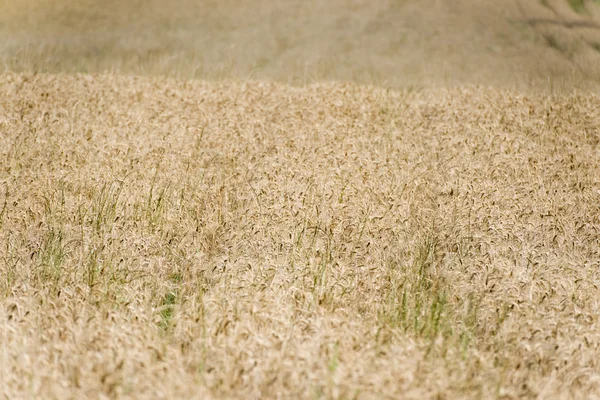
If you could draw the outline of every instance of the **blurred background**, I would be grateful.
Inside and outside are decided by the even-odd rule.
[[[472,84],[505,87],[549,88],[598,87],[600,80],[600,0],[223,0],[0,0],[0,66],[6,71],[65,72],[110,72],[128,74],[159,74],[182,78],[213,79],[264,79],[300,84],[323,80],[341,80],[391,87],[421,87]]]

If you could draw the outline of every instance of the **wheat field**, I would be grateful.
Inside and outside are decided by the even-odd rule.
[[[0,46],[0,271],[0,393],[7,399],[155,398],[226,399],[311,399],[600,398],[600,99],[593,47],[599,11],[595,1],[514,1],[502,8],[495,3],[461,0],[450,7],[432,0],[429,8],[411,1],[352,2],[339,10],[340,20],[330,21],[336,3],[255,2],[254,13],[243,17],[235,2],[176,0],[189,8],[144,8],[132,0],[102,8],[97,1],[0,1],[0,30],[7,39]],[[361,43],[378,54],[368,59],[362,46],[348,47],[341,64],[334,58],[301,67],[307,55],[324,55],[352,33],[348,20],[362,26]],[[424,37],[390,47],[395,16]],[[269,24],[268,34],[255,25],[271,9],[270,20],[289,21],[292,28]],[[294,29],[292,14],[301,22],[320,29],[313,39]],[[224,42],[239,45],[232,58],[215,52]],[[490,31],[476,42],[469,39],[487,20]],[[213,25],[194,25],[186,13]],[[140,16],[133,26],[127,23],[127,14]],[[435,26],[456,36],[433,34]],[[194,48],[206,51],[198,62]],[[453,43],[461,48],[439,50]]]
[[[262,82],[207,83],[109,76],[4,74],[0,83],[2,118],[0,204],[1,280],[0,373],[6,397],[322,398],[409,398],[599,396],[599,387],[600,181],[598,97],[584,94],[527,97],[508,91],[477,89],[434,90],[410,93],[349,84],[316,84],[301,88]]]
[[[224,79],[274,81],[298,85],[334,80],[401,89],[411,86],[418,88],[480,85],[511,89],[559,92],[573,88],[600,91],[600,1],[593,0],[239,0],[0,0],[0,71],[67,73],[77,72],[167,76],[185,79],[220,80]]]

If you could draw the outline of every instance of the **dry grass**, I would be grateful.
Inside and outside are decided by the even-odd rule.
[[[576,13],[566,0],[506,0],[500,1],[460,0],[220,0],[0,0],[0,70],[30,72],[114,72],[138,75],[168,75],[173,77],[218,80],[223,78],[272,80],[299,85],[327,80],[348,81],[395,88],[456,86],[467,83],[509,88],[563,89],[600,87],[600,7],[593,0],[579,1]]]
[[[543,96],[488,89],[394,91],[347,84],[316,84],[301,88],[257,82],[207,83],[109,76],[3,74],[0,79],[0,357],[1,388],[7,398],[461,398],[600,397],[600,245],[599,97],[587,94]]]
[[[0,96],[0,380],[3,397],[12,398],[600,398],[600,98],[592,92],[599,88],[600,8],[596,0],[518,0],[501,2],[414,0],[293,1],[289,0],[214,0],[80,0],[0,0],[0,70]],[[349,81],[402,89],[395,90],[322,80]],[[467,83],[496,87],[443,88]],[[192,81],[188,78],[233,79],[223,82]],[[123,75],[168,75],[181,80]]]

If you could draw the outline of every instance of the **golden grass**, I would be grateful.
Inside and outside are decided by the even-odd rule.
[[[600,397],[600,289],[600,172],[598,96],[583,93],[557,96],[528,95],[485,88],[393,91],[349,84],[316,84],[301,88],[258,82],[208,83],[110,76],[3,74],[0,81],[0,377],[7,398],[474,398]]]

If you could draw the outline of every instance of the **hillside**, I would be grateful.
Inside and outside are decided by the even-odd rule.
[[[390,87],[440,87],[470,84],[520,89],[529,88],[556,91],[574,87],[598,90],[600,71],[600,6],[595,0],[517,0],[495,1],[461,0],[446,1],[432,0],[331,0],[252,0],[248,1],[150,0],[105,0],[0,0],[0,30],[4,39],[0,47],[0,58],[6,71],[87,72],[115,72],[138,75],[168,75],[182,78],[219,79],[225,78],[271,80],[300,85],[325,80],[340,80]]]

